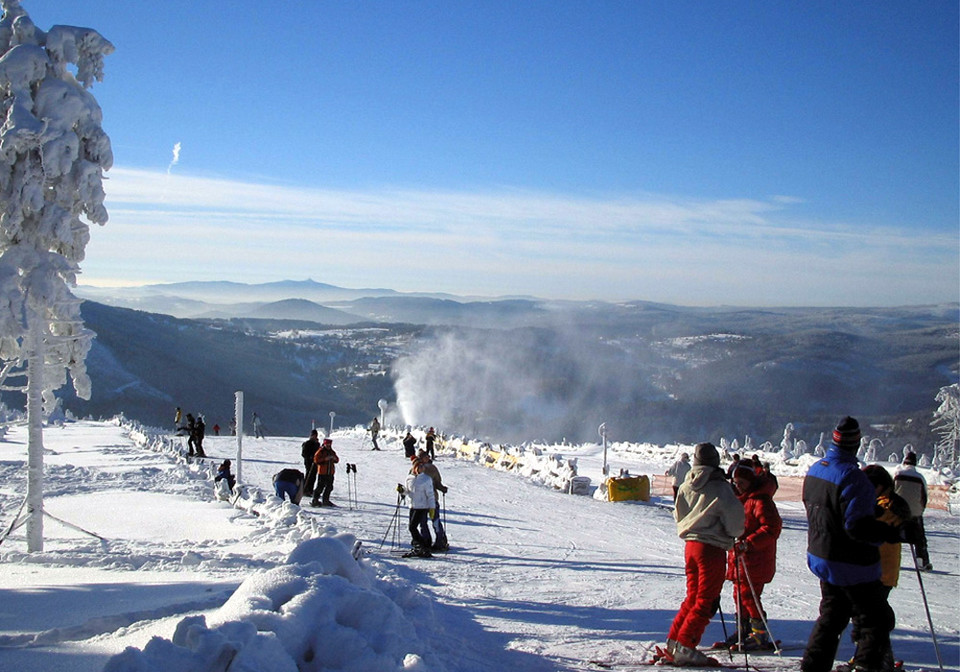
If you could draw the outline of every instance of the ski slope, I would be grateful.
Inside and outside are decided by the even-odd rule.
[[[224,458],[237,458],[234,437],[207,437],[207,460],[189,461],[178,454],[180,442],[141,436],[138,444],[118,423],[85,421],[45,429],[46,509],[72,526],[47,518],[45,551],[27,555],[24,528],[17,529],[0,546],[0,671],[162,670],[270,670],[556,671],[600,669],[591,659],[622,667],[646,661],[650,647],[661,642],[684,593],[681,546],[667,501],[611,503],[564,493],[526,478],[441,453],[436,462],[449,489],[444,506],[451,552],[431,559],[402,559],[396,551],[407,549],[406,510],[395,490],[410,468],[396,435],[381,440],[381,452],[370,451],[369,436],[356,428],[333,432],[340,463],[333,497],[338,509],[278,505],[272,497],[271,476],[282,468],[299,466],[301,437],[243,438],[242,479],[249,489],[239,508],[214,500],[211,469]],[[779,502],[785,528],[779,544],[777,576],[763,594],[773,636],[789,645],[782,657],[750,658],[760,670],[795,669],[818,607],[819,587],[805,566],[805,519],[799,502]],[[935,571],[921,575],[946,669],[960,671],[960,572],[960,528],[956,515],[931,510],[925,517]],[[910,669],[938,667],[917,577],[906,557],[900,583],[890,599],[899,619],[893,647]],[[25,493],[26,431],[14,425],[0,444],[0,502],[5,530]],[[674,461],[678,447],[616,445],[607,452],[613,473],[660,474]],[[578,461],[579,473],[599,480],[603,458],[600,445],[540,447]],[[719,617],[708,627],[703,644],[724,637]],[[727,586],[722,603],[727,624],[733,624],[735,609]],[[358,563],[349,554],[357,540],[364,553]],[[345,475],[347,462],[358,467],[354,480]],[[848,657],[853,647],[845,640],[839,655]]]

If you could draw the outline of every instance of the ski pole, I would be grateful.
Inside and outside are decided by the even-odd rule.
[[[387,537],[390,534],[391,528],[395,528],[398,518],[402,495],[398,493],[397,502],[394,513],[377,550],[382,549]]]
[[[737,647],[744,655],[744,667],[749,669],[749,664],[748,655],[743,644],[743,635],[742,628],[743,618],[742,603],[739,586],[741,584],[740,567],[740,563],[737,561],[738,553],[735,545],[734,552],[735,560],[734,565],[736,586],[735,591],[735,601],[737,621]],[[733,659],[731,651],[731,660]]]
[[[923,582],[915,546],[911,542],[910,546],[916,573],[922,597],[935,651],[937,658],[940,671],[943,672],[944,668],[942,659],[931,616]]]
[[[748,585],[755,604],[756,604],[769,639],[773,642],[774,648],[774,652],[778,655],[782,655],[782,650],[778,644],[772,633],[760,600],[757,594],[746,566],[742,553],[735,553],[739,563],[741,564],[742,571],[747,580]]]
[[[724,615],[721,605],[720,601],[720,597],[718,597],[716,602],[717,612],[719,613],[725,642],[729,639],[729,637]]]

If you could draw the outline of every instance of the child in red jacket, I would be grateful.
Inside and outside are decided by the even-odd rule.
[[[782,531],[782,520],[772,496],[777,489],[776,481],[757,471],[748,459],[740,463],[733,473],[733,482],[738,497],[744,506],[745,518],[745,529],[734,548],[729,551],[726,579],[734,583],[734,595],[738,605],[740,636],[735,632],[727,643],[738,651],[771,650],[775,647],[768,634],[765,624],[766,617],[760,599],[764,586],[773,580],[776,568],[776,555],[777,541]]]

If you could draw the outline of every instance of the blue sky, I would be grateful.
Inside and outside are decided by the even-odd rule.
[[[22,0],[41,30],[58,23],[94,27],[116,45],[94,89],[116,157],[106,185],[111,222],[91,234],[81,284],[134,284],[186,280],[266,281],[308,278],[343,286],[488,295],[534,295],[554,298],[645,299],[690,305],[899,305],[960,300],[960,145],[957,2],[568,2],[325,2]]]

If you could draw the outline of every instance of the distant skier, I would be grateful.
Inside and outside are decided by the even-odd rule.
[[[315,490],[315,486],[317,473],[314,461],[314,457],[320,449],[321,445],[318,436],[318,431],[312,428],[309,438],[301,444],[301,455],[305,469],[306,477],[303,494],[307,496],[312,496]]]
[[[182,412],[181,407],[177,406],[175,413],[175,430],[180,430],[181,428]]]
[[[418,442],[416,438],[412,434],[410,430],[407,430],[406,434],[402,442],[406,458],[410,459],[414,457],[416,453],[416,446]]]
[[[205,423],[202,415],[198,415],[194,425],[193,433],[195,450],[198,457],[206,457],[203,447],[203,441],[205,437]]]
[[[923,521],[923,517],[928,500],[927,484],[925,479],[916,468],[917,462],[917,454],[909,451],[903,459],[902,465],[898,468],[894,477],[894,492],[907,501],[914,518],[906,524],[910,527],[911,537],[917,540],[914,546],[921,570],[928,571],[932,570]]]
[[[316,466],[317,480],[311,504],[313,506],[336,506],[330,499],[334,484],[335,464],[339,462],[339,458],[333,449],[331,438],[325,438],[322,442],[320,449],[313,458]]]
[[[186,418],[187,423],[185,427],[187,435],[188,456],[194,456],[196,452],[196,421],[191,413],[187,413]]]
[[[434,446],[436,439],[436,435],[435,431],[433,427],[429,427],[429,428],[425,436],[425,441],[426,451],[432,461],[435,459],[435,451]]]
[[[676,502],[679,487],[683,482],[691,468],[689,460],[689,453],[683,452],[680,457],[665,473],[666,476],[673,476],[673,482],[672,487],[673,493],[673,500]]]
[[[719,467],[720,459],[716,447],[711,443],[699,443],[694,450],[694,464],[689,476],[680,486],[674,512],[678,534],[685,542],[685,566],[687,593],[670,627],[665,650],[661,650],[664,662],[679,666],[714,666],[718,662],[699,651],[697,647],[712,616],[714,604],[720,596],[724,581],[726,554],[744,530],[744,510]]]
[[[264,438],[262,422],[257,412],[252,413],[252,421],[254,432],[255,438],[263,439]]]
[[[304,480],[304,475],[301,471],[290,468],[282,470],[273,476],[276,496],[283,500],[285,495],[293,504],[299,504],[302,494],[302,487]]]
[[[379,451],[380,449],[377,442],[378,437],[381,427],[380,423],[377,417],[374,417],[371,423],[369,430],[371,435],[373,446],[372,450]]]

